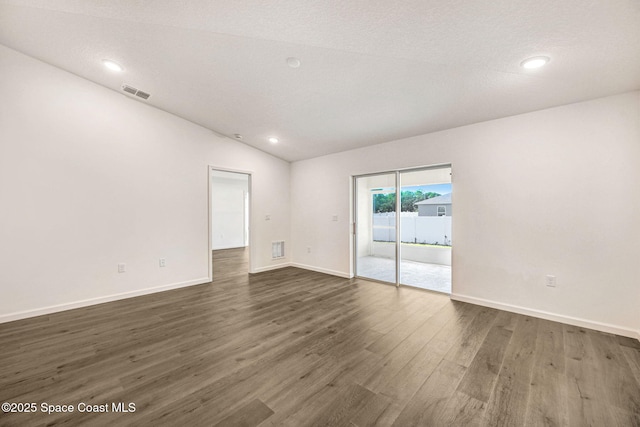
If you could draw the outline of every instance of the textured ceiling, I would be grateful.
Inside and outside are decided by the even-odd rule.
[[[243,142],[287,160],[292,161],[631,90],[640,89],[640,0],[472,0],[340,1],[194,0],[188,1],[0,0],[0,43],[114,90],[126,83],[153,95],[144,102],[231,137],[236,133],[243,134]],[[524,70],[519,65],[524,58],[537,55],[550,56],[551,62],[540,70]],[[100,64],[103,58],[113,59],[125,67],[124,73],[111,73]],[[294,56],[302,60],[299,69],[288,68],[286,58]],[[266,141],[270,135],[281,140],[276,146]]]

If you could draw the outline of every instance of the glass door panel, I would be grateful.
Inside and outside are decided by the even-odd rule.
[[[396,243],[396,173],[379,174],[356,177],[355,182],[355,209],[356,213],[355,242],[356,276],[397,284],[396,260],[397,252]]]
[[[452,244],[451,225],[452,221],[451,180],[451,167],[442,167],[401,172],[399,177],[401,198],[399,259],[400,271],[399,280],[400,284],[448,293],[451,293],[451,252]]]

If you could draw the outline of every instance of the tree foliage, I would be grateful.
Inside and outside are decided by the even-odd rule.
[[[417,192],[407,191],[401,191],[401,212],[417,212],[418,208],[415,204],[417,202],[439,196],[439,193],[430,192],[424,193],[420,190],[415,191]],[[373,212],[376,213],[395,212],[396,204],[396,193],[377,194],[374,194],[373,203]]]

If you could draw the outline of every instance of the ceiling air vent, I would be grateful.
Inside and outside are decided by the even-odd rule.
[[[123,91],[128,93],[139,97],[146,100],[150,97],[150,94],[137,89],[128,85],[123,85],[122,88]]]
[[[136,96],[140,97],[146,100],[147,99],[150,97],[150,94],[146,93],[142,91],[138,90],[136,94]]]
[[[135,95],[137,91],[138,90],[134,88],[126,85],[123,85],[122,89],[126,92],[131,94]]]

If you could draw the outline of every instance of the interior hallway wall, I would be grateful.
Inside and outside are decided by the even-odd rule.
[[[249,175],[218,171],[213,171],[211,194],[212,224],[211,222],[212,250],[246,247],[246,224],[245,217],[248,206],[244,206],[249,189]]]
[[[533,112],[293,163],[291,171],[293,264],[344,276],[351,275],[350,201],[351,175],[430,165],[451,163],[453,172],[453,203],[457,208],[452,230],[456,240],[453,250],[453,297],[460,299],[632,335],[640,333],[640,288],[639,283],[640,219],[640,91]],[[557,288],[545,287],[545,275],[557,276]],[[332,215],[338,215],[339,221],[331,221]]]

